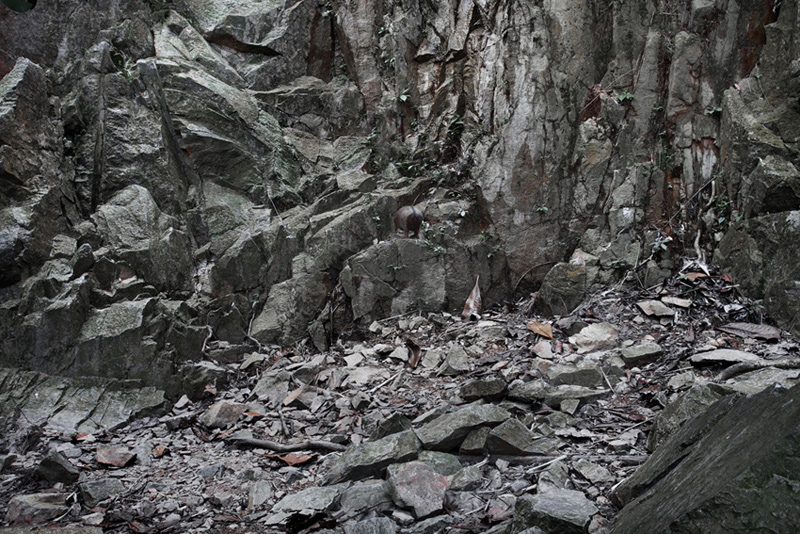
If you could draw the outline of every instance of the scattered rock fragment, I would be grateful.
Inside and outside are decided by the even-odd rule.
[[[351,447],[331,464],[330,471],[324,480],[326,484],[334,484],[348,480],[356,480],[380,475],[381,471],[392,464],[404,462],[415,459],[419,452],[420,442],[413,430],[410,430],[389,435],[376,441],[370,441]]]
[[[446,451],[458,446],[461,442],[472,430],[485,426],[496,426],[510,417],[510,412],[496,405],[478,405],[474,404],[451,413],[445,414],[417,429],[416,433],[425,448],[429,449]]]
[[[5,519],[9,523],[16,526],[42,524],[62,515],[68,511],[67,501],[68,495],[63,493],[34,493],[36,494],[19,495],[12,497],[8,504],[8,508]]]
[[[72,464],[63,454],[54,449],[50,450],[40,463],[35,472],[36,477],[52,482],[61,482],[67,484],[71,484],[75,482],[79,479],[80,473],[79,469]]]
[[[505,396],[507,390],[507,386],[505,380],[498,376],[483,378],[469,380],[463,383],[460,388],[460,395],[466,402],[471,402],[482,398],[488,401],[498,400]]]
[[[272,485],[266,481],[255,481],[250,487],[248,491],[248,496],[247,507],[248,511],[252,512],[259,509],[266,502],[273,497],[274,493]]]
[[[124,483],[118,479],[114,478],[104,478],[100,479],[89,480],[79,483],[78,487],[81,498],[88,508],[92,508],[101,502],[112,497],[122,494],[126,489]]]
[[[491,430],[486,440],[486,449],[490,454],[509,455],[546,455],[553,454],[561,445],[560,440],[553,438],[545,438],[536,436],[515,418],[511,418]]]
[[[97,450],[97,460],[98,464],[116,467],[124,467],[131,463],[136,458],[136,454],[124,447],[108,446],[99,446]]]
[[[388,471],[389,492],[397,505],[404,508],[411,508],[416,518],[423,518],[442,510],[444,503],[444,497],[449,485],[447,477],[438,473],[428,464],[418,461],[389,466]]]
[[[267,525],[276,525],[284,522],[293,516],[301,516],[309,518],[319,513],[333,511],[341,493],[347,488],[349,484],[337,484],[328,486],[310,487],[293,494],[288,495],[275,504],[272,510],[272,514],[264,520]]]
[[[595,387],[602,386],[606,383],[602,372],[596,363],[588,361],[583,361],[575,365],[569,364],[556,364],[547,369],[546,374],[552,385],[562,385],[566,384],[587,387]]]
[[[598,512],[597,508],[582,492],[564,489],[552,489],[547,491],[533,495],[526,494],[517,499],[512,526],[509,533],[518,534],[530,527],[536,526],[547,532],[557,532],[567,534],[584,534],[594,514]]]
[[[661,317],[672,317],[675,315],[675,311],[670,308],[660,301],[654,300],[644,300],[637,302],[637,306],[648,316]]]
[[[439,369],[439,374],[446,376],[456,376],[467,372],[471,369],[469,356],[462,346],[454,342],[450,347],[444,360]]]
[[[729,364],[745,362],[755,362],[760,361],[760,357],[754,354],[739,350],[731,349],[718,349],[712,351],[699,353],[692,356],[688,359],[694,364],[702,365],[705,364]]]
[[[594,323],[585,327],[577,334],[569,338],[570,343],[576,346],[580,355],[589,352],[615,348],[618,342],[619,335],[616,327],[608,323]]]
[[[642,366],[654,361],[662,355],[662,348],[656,343],[649,342],[638,345],[620,349],[620,355],[627,365],[631,367],[636,366]]]
[[[350,525],[345,525],[345,534],[395,534],[397,531],[397,525],[394,521],[387,517],[377,517],[362,520]]]
[[[236,422],[246,409],[246,405],[229,401],[221,401],[212,405],[200,418],[201,422],[209,428],[227,428]]]

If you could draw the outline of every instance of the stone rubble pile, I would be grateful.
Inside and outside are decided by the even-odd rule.
[[[304,345],[247,354],[238,362],[219,365],[227,372],[227,387],[208,385],[205,398],[194,402],[183,396],[167,413],[104,426],[90,414],[91,428],[58,426],[58,412],[33,424],[25,424],[30,412],[24,402],[3,447],[0,493],[4,523],[19,528],[31,525],[81,526],[81,532],[283,532],[378,533],[491,532],[496,533],[639,532],[657,515],[662,529],[686,521],[733,518],[745,525],[775,525],[778,533],[797,526],[797,503],[792,499],[800,385],[798,345],[789,335],[767,325],[728,320],[713,327],[714,308],[728,306],[737,297],[711,291],[712,286],[728,288],[728,281],[676,278],[654,291],[605,292],[584,303],[576,313],[553,322],[537,316],[485,313],[482,321],[464,323],[446,314],[413,315],[382,321],[340,339],[332,350],[317,354]],[[770,496],[757,507],[739,507],[756,488]],[[722,381],[716,378],[742,364],[752,366]],[[698,508],[700,502],[714,502],[719,513]],[[738,310],[727,318],[743,318]]]

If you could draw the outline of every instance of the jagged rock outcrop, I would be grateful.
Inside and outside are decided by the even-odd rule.
[[[688,421],[664,443],[642,467],[616,490],[615,497],[623,506],[613,532],[620,534],[639,532],[644,528],[662,531],[702,532],[722,528],[738,531],[763,529],[789,533],[800,526],[797,506],[793,498],[797,451],[797,426],[799,385],[788,390],[777,385],[752,396],[732,395],[722,398],[700,414]]]
[[[322,348],[347,325],[416,310],[459,309],[479,275],[485,307],[517,298],[511,291],[531,291],[553,270],[538,306],[549,313],[567,314],[590,292],[625,277],[653,286],[676,268],[675,255],[715,257],[747,291],[790,329],[798,307],[794,293],[798,198],[797,149],[797,1],[722,0],[715,2],[553,2],[336,0],[332,2],[276,2],[245,4],[220,0],[176,0],[164,2],[58,2],[18,14],[1,7],[0,99],[0,328],[3,364],[66,374],[101,373],[93,355],[110,350],[114,377],[203,391],[187,377],[207,376],[200,357],[231,358],[268,343],[292,343],[309,335]],[[405,203],[424,207],[423,240],[392,242],[391,213]],[[579,245],[583,262],[564,264]],[[43,37],[23,40],[24,31]]]

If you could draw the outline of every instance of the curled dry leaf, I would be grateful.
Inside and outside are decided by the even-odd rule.
[[[461,315],[462,321],[479,320],[482,307],[482,303],[479,286],[479,276],[478,276],[474,287],[465,303],[465,305]]]
[[[421,356],[421,349],[418,344],[414,341],[410,339],[406,339],[405,343],[407,348],[409,352],[409,356],[408,363],[411,368],[416,368],[420,360]]]
[[[538,335],[545,337],[549,339],[554,339],[552,329],[552,325],[543,323],[536,321],[530,321],[525,325],[530,331]]]
[[[283,456],[273,454],[269,454],[263,455],[270,458],[275,458],[280,460],[290,466],[299,465],[307,462],[311,460],[315,457],[314,455],[293,453],[289,453]]]

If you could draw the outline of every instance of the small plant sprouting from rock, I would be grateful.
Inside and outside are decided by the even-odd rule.
[[[632,102],[635,97],[635,95],[631,93],[626,90],[624,90],[619,94],[618,99],[618,101],[622,103],[631,102]]]
[[[549,208],[544,204],[540,204],[536,209],[537,212],[544,214],[548,212],[549,210]]]
[[[664,252],[668,250],[667,244],[673,241],[673,238],[670,236],[665,236],[660,234],[651,245],[651,254],[654,256],[660,252]]]

